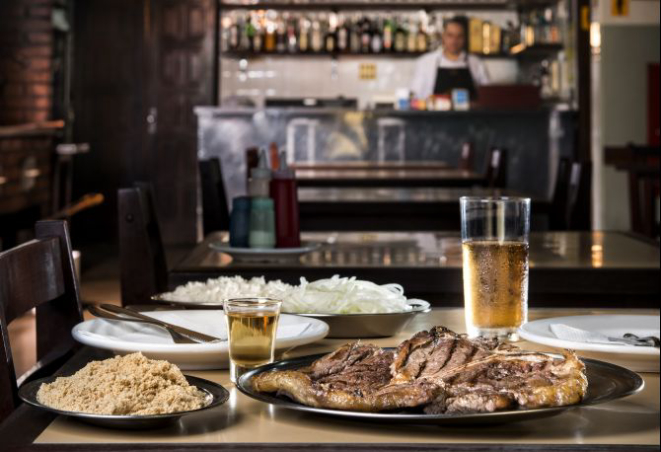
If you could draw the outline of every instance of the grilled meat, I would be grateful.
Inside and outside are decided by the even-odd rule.
[[[518,407],[529,408],[566,405],[579,402],[584,395],[587,385],[583,364],[572,352],[566,352],[563,359],[555,359],[544,354],[523,352],[513,345],[501,344],[494,340],[471,340],[442,327],[434,327],[428,331],[424,331],[401,343],[394,352],[371,345],[351,343],[315,361],[307,368],[263,373],[253,378],[252,383],[254,390],[261,392],[277,393],[309,406],[358,411],[388,411],[409,408],[420,408],[429,414],[448,413],[486,412]]]

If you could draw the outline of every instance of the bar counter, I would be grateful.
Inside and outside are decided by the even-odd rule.
[[[374,450],[426,450],[433,446],[435,450],[606,450],[659,450],[659,373],[643,373],[645,386],[640,393],[615,402],[570,410],[553,417],[509,424],[460,427],[446,427],[372,423],[346,421],[273,407],[251,399],[238,392],[230,382],[227,370],[185,372],[223,384],[232,393],[228,403],[215,409],[186,417],[174,427],[151,431],[130,431],[98,428],[61,417],[50,423],[51,418],[28,406],[21,406],[4,425],[16,432],[31,431],[36,435],[34,446],[25,445],[20,450],[152,450],[210,450],[216,447],[225,450],[282,450],[320,448],[327,451]],[[383,346],[393,346],[417,332],[435,325],[444,325],[459,332],[464,331],[462,309],[435,309],[430,314],[417,316],[403,332],[394,337],[367,341]],[[631,310],[583,310],[533,309],[530,314],[532,319],[571,315],[596,314],[632,314]],[[286,354],[287,358],[331,351],[348,341],[340,339],[326,339],[314,344],[300,347]],[[86,348],[68,365],[74,368],[80,367],[91,358],[101,358],[109,355]],[[520,346],[525,349],[547,351],[552,349],[521,341]],[[641,310],[636,313],[658,315],[658,310]],[[16,435],[12,435],[12,442],[17,441]]]

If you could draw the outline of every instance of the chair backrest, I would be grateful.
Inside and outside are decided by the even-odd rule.
[[[466,142],[462,145],[460,158],[458,168],[462,170],[470,171],[474,170],[474,166],[475,152],[473,143],[470,142]]]
[[[215,231],[225,231],[229,230],[229,211],[223,179],[220,160],[216,157],[211,159],[199,161],[199,168],[202,196],[203,218],[203,227],[205,235]]]
[[[591,227],[591,212],[582,210],[582,206],[589,206],[591,194],[591,164],[588,162],[574,162],[571,166],[568,189],[566,214],[567,228],[571,230],[589,230]]]
[[[501,148],[491,148],[487,156],[485,177],[487,184],[490,188],[505,188],[507,184],[506,154],[506,150]]]
[[[549,227],[553,230],[566,230],[568,227],[568,199],[571,165],[569,158],[561,158],[558,163],[555,185],[552,197],[551,212],[549,220]]]
[[[151,186],[145,183],[136,183],[133,188],[119,189],[118,194],[118,207],[121,273],[121,292],[123,305],[144,304],[149,304],[151,295],[168,290],[168,278],[166,257],[154,204]]]
[[[35,239],[0,254],[0,422],[6,418],[18,404],[17,390],[18,384],[13,362],[11,345],[9,341],[8,324],[32,309],[36,307],[36,328],[37,364],[25,375],[19,378],[20,382],[49,374],[58,368],[77,346],[71,335],[71,328],[82,320],[82,310],[72,256],[70,238],[65,221],[44,221],[36,223]]]

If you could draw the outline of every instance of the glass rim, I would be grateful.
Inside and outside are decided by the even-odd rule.
[[[515,203],[523,203],[530,204],[532,199],[528,197],[508,196],[460,196],[460,202],[490,203],[504,202]]]
[[[282,304],[282,300],[266,297],[242,297],[238,298],[232,298],[223,300],[223,305],[227,304],[232,305],[243,307],[260,306],[274,306]]]

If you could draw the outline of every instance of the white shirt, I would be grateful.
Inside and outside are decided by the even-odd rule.
[[[467,55],[463,51],[457,60],[450,60],[443,55],[442,48],[435,51],[427,53],[418,58],[414,75],[410,88],[416,98],[426,98],[433,94],[435,86],[437,73],[437,68],[464,68],[468,67],[476,85],[486,85],[490,83],[489,75],[483,62],[477,57],[473,55]]]

